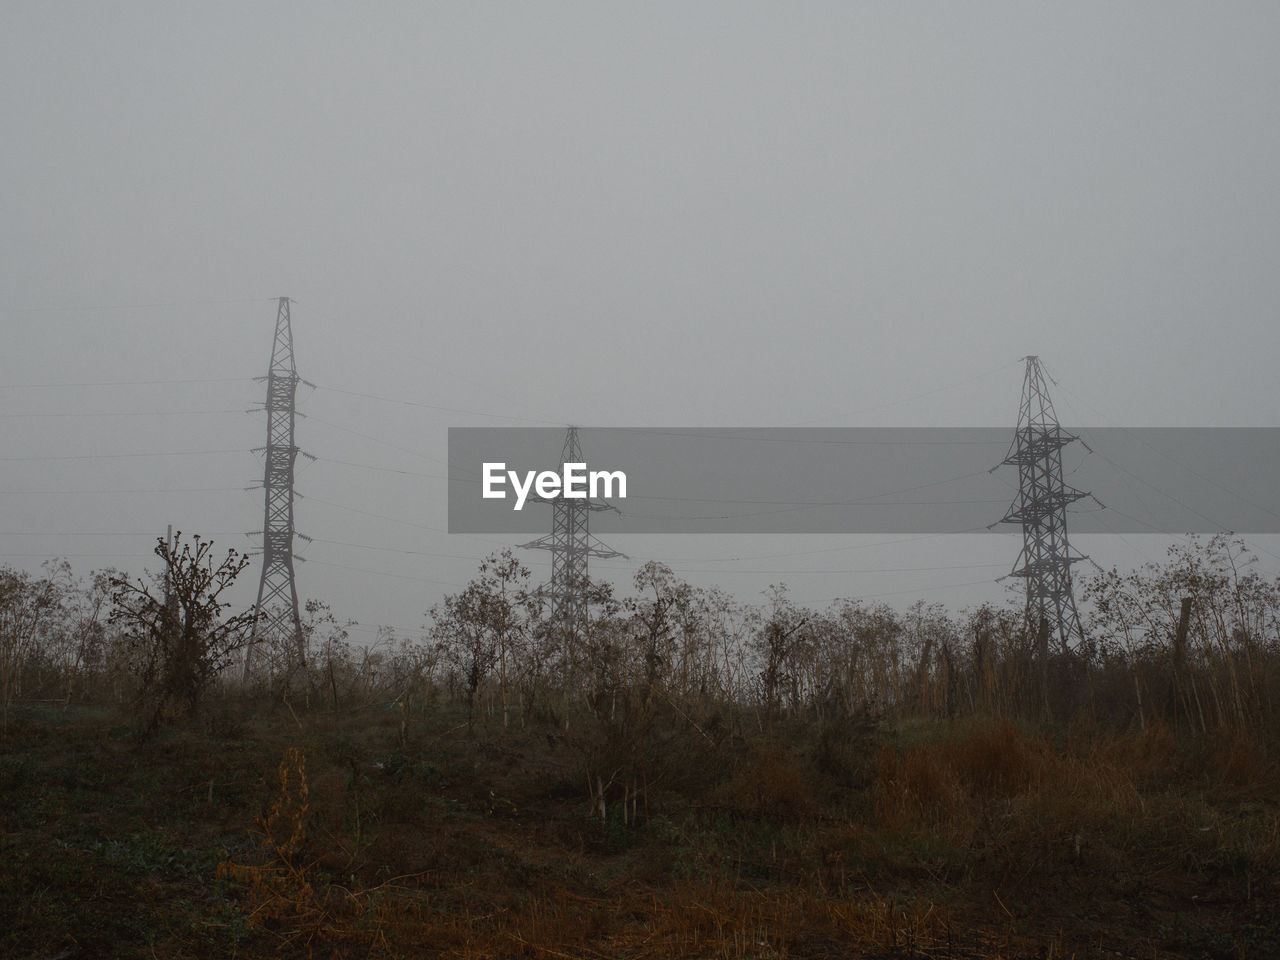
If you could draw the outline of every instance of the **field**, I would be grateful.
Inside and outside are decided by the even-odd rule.
[[[1257,958],[1279,956],[1280,776],[1261,748],[1242,737],[1176,737],[1160,724],[1123,734],[1083,725],[1029,725],[979,717],[888,724],[868,716],[819,723],[779,720],[770,737],[759,712],[745,711],[722,722],[657,714],[645,789],[600,808],[584,777],[578,722],[547,718],[503,727],[441,697],[406,707],[371,698],[301,707],[222,690],[197,716],[140,739],[128,715],[107,706],[16,705],[0,754],[0,954],[8,957],[543,957],[548,958],[1011,957]]]
[[[1019,610],[982,607],[959,616],[918,603],[905,612],[846,599],[820,611],[794,606],[780,587],[760,606],[686,585],[657,563],[641,567],[628,598],[592,585],[590,626],[567,632],[510,553],[486,560],[469,586],[433,608],[423,635],[358,647],[324,604],[309,603],[300,634],[269,634],[246,653],[251,621],[213,599],[244,561],[158,547],[170,566],[157,591],[117,577],[77,585],[60,565],[43,578],[0,569],[0,957],[187,957],[726,958],[1098,958],[1242,960],[1280,957],[1280,584],[1254,573],[1240,545],[1218,538],[1176,548],[1165,565],[1088,581],[1089,630],[1071,642],[1030,627]]]

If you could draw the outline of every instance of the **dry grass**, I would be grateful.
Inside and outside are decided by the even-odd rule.
[[[638,824],[592,818],[574,754],[540,728],[468,735],[464,719],[445,710],[417,715],[406,743],[397,717],[370,706],[342,714],[260,715],[177,729],[143,746],[105,736],[98,716],[22,727],[0,756],[4,910],[0,954],[24,958],[39,944],[66,943],[73,956],[588,958],[1063,957],[1270,958],[1280,951],[1276,880],[1280,875],[1280,782],[1263,746],[1235,736],[1189,742],[1155,726],[1133,736],[1086,728],[1054,733],[1012,723],[967,721],[916,728],[906,743],[892,731],[862,733],[837,750],[803,726],[782,728],[773,742],[726,740],[714,755],[670,759],[671,776]],[[111,912],[76,912],[86,902],[113,904]]]

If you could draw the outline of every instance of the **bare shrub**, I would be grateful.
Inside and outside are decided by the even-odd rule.
[[[64,600],[70,581],[69,566],[64,562],[57,564],[46,564],[46,575],[41,578],[10,568],[0,568],[0,711],[0,732],[7,731],[11,704],[20,692],[24,672],[38,655],[43,635],[48,633]]]
[[[131,581],[121,577],[111,580],[114,589],[111,621],[120,626],[140,667],[138,705],[144,713],[146,731],[154,731],[163,721],[193,715],[210,683],[231,663],[247,641],[254,620],[250,611],[224,619],[223,614],[231,605],[220,598],[248,564],[248,558],[231,549],[216,565],[211,554],[212,541],[203,541],[197,534],[192,543],[182,544],[179,532],[171,543],[160,537],[154,552],[164,562],[163,574],[152,576],[150,584],[141,579]]]

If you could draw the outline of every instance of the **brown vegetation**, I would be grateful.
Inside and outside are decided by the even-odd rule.
[[[635,596],[618,601],[599,590],[589,637],[557,637],[521,566],[496,557],[466,593],[441,605],[431,637],[356,648],[322,604],[309,608],[307,664],[267,655],[253,684],[222,683],[194,715],[138,740],[139,725],[112,712],[135,701],[139,681],[118,663],[131,652],[112,624],[64,583],[16,674],[13,722],[0,747],[0,952],[7,956],[891,957],[1269,957],[1280,955],[1280,783],[1275,706],[1280,688],[1277,586],[1249,574],[1238,546],[1221,539],[1177,551],[1165,567],[1096,578],[1089,644],[1040,664],[1015,612],[984,607],[959,620],[920,604],[906,614],[846,601],[822,612],[795,608],[780,588],[758,609],[682,583],[658,564],[640,571]]]

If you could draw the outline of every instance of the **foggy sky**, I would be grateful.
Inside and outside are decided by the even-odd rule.
[[[317,540],[300,548],[299,591],[364,624],[416,628],[429,604],[470,577],[480,556],[511,539],[445,536],[445,437],[449,425],[750,426],[1014,426],[1023,354],[1038,353],[1054,378],[1057,410],[1067,426],[1274,426],[1280,236],[1279,10],[1272,4],[474,3],[119,5],[8,2],[0,7],[0,317],[0,562],[35,568],[43,556],[69,556],[79,573],[110,564],[140,572],[167,522],[242,549],[262,522],[261,461],[248,451],[266,440],[261,401],[278,296],[291,296],[298,371],[319,388],[299,391],[298,444],[321,460],[299,465],[297,527]],[[877,538],[623,537],[611,545],[748,598],[784,579],[802,603],[860,594],[961,604],[1004,595],[991,581],[1014,562],[1016,536],[869,545]],[[1082,541],[1105,567],[1160,556],[1167,538]],[[596,565],[623,584],[637,561]],[[251,603],[258,579],[255,565],[237,593]]]

